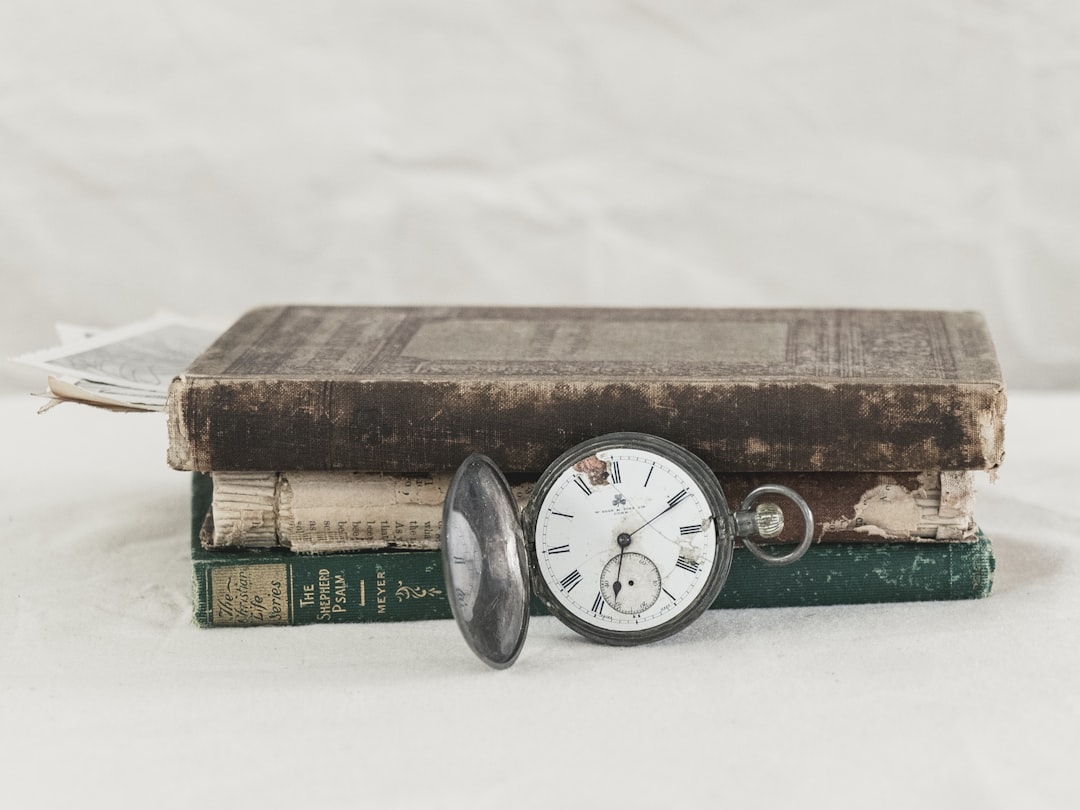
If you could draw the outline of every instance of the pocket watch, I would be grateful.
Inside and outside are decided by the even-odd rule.
[[[799,560],[812,543],[814,524],[809,506],[794,490],[778,485],[760,486],[733,512],[714,473],[699,458],[681,446],[652,435],[622,431],[584,442],[565,452],[543,472],[520,516],[506,478],[490,459],[478,453],[469,457],[453,476],[444,504],[443,562],[448,594],[456,621],[467,643],[482,660],[496,668],[510,667],[520,653],[527,632],[530,596],[535,593],[553,616],[586,638],[607,644],[632,645],[663,639],[687,627],[713,603],[729,575],[735,537],[766,563],[785,564]],[[800,543],[789,553],[773,556],[752,540],[778,537],[784,526],[783,512],[773,501],[758,501],[770,493],[790,500],[802,514],[805,530]]]

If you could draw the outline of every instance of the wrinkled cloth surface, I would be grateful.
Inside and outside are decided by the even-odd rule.
[[[1077,499],[1080,395],[1016,392],[1009,405],[1006,462],[995,485],[982,476],[975,513],[995,544],[997,572],[992,596],[980,601],[709,612],[679,637],[641,648],[611,648],[585,642],[551,618],[534,618],[525,649],[513,669],[496,673],[475,659],[450,622],[197,630],[191,623],[188,476],[165,466],[165,424],[160,414],[120,415],[65,404],[41,416],[27,397],[0,396],[8,463],[0,471],[0,523],[6,556],[0,571],[0,766],[10,807],[83,805],[88,797],[117,806],[181,807],[266,804],[341,807],[549,808],[558,806],[701,807],[723,801],[735,807],[864,807],[871,796],[875,807],[1072,806],[1072,763],[1080,742],[1080,655],[1074,626],[1080,611],[1080,503]]]

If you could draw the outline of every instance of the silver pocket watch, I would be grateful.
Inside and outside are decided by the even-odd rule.
[[[443,562],[449,597],[456,621],[467,643],[482,660],[496,668],[508,668],[516,659],[526,639],[531,593],[535,593],[555,617],[586,638],[607,644],[632,645],[663,639],[686,628],[711,605],[727,580],[735,536],[759,558],[770,564],[788,564],[800,559],[812,543],[814,524],[809,506],[794,490],[778,485],[758,486],[733,513],[714,473],[696,456],[681,446],[652,435],[624,432],[605,435],[570,448],[544,471],[520,517],[506,478],[488,457],[475,453],[460,466],[450,485],[444,505]],[[769,493],[791,500],[802,514],[805,530],[800,543],[790,552],[776,557],[759,548],[752,538],[771,539],[782,533],[783,511],[773,502],[757,502]]]

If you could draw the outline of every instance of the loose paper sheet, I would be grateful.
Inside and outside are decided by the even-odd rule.
[[[57,326],[62,345],[20,356],[15,360],[51,372],[48,379],[50,402],[41,409],[45,410],[62,401],[70,401],[116,410],[160,411],[165,409],[168,386],[222,331],[221,327],[169,314],[162,314],[118,329],[98,331],[84,327]]]

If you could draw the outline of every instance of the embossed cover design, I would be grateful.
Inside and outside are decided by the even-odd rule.
[[[1005,391],[993,344],[982,316],[967,312],[858,310],[400,308],[295,306],[257,309],[244,316],[173,383],[170,393],[170,463],[183,470],[354,469],[399,472],[452,469],[473,450],[485,452],[507,471],[537,472],[571,444],[614,430],[637,430],[662,436],[687,446],[717,470],[870,471],[995,468],[1002,458]]]

